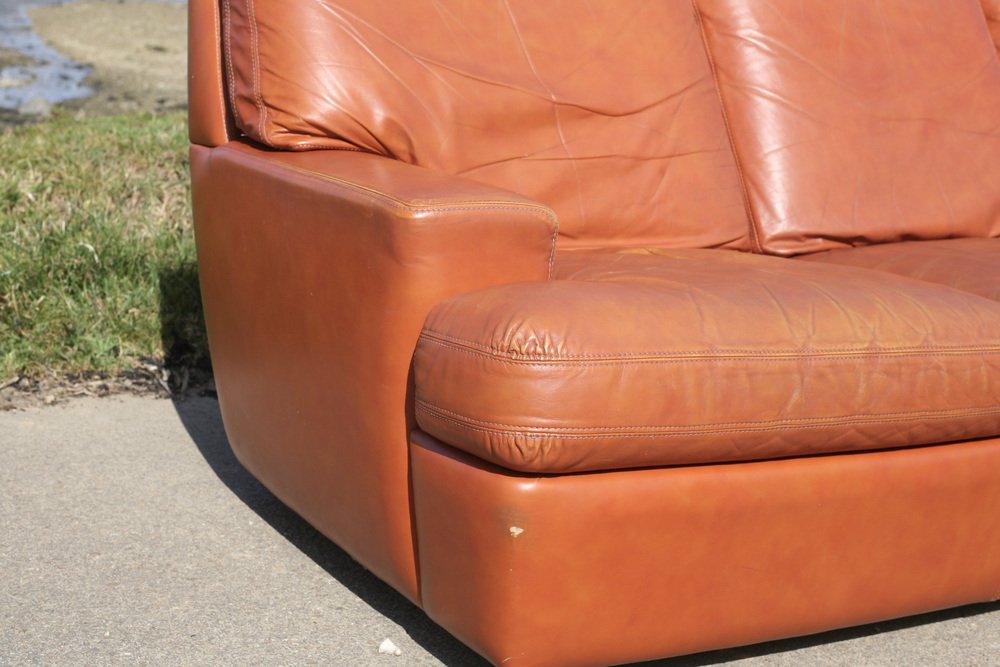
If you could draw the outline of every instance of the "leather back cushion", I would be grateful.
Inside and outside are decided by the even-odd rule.
[[[240,130],[255,140],[280,149],[340,148],[370,151],[445,172],[463,175],[537,199],[557,210],[563,246],[644,245],[683,247],[747,247],[748,226],[737,173],[710,70],[689,0],[608,0],[535,2],[531,0],[437,0],[433,2],[403,2],[388,0],[313,0],[291,3],[257,0],[222,0],[229,95]]]
[[[866,243],[953,237],[1000,236],[1000,65],[979,0],[826,0],[819,2],[796,0],[696,0],[747,192],[756,241],[767,253],[792,254]]]

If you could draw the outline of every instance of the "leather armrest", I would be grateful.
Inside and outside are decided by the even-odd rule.
[[[555,244],[557,220],[550,209],[514,194],[369,154],[339,151],[276,153],[232,142],[216,149],[192,146],[193,199],[201,281],[212,357],[227,433],[240,460],[280,498],[377,574],[413,599],[417,597],[408,487],[407,437],[414,424],[410,372],[413,351],[427,312],[444,298],[496,284],[548,279]]]

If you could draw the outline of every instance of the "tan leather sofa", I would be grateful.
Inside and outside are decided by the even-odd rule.
[[[773,0],[545,1],[191,0],[190,123],[196,235],[210,343],[226,430],[238,458],[283,501],[487,660],[503,665],[604,665],[745,644],[1000,598],[1000,5],[994,0]]]

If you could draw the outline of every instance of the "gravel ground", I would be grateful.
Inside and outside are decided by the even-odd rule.
[[[255,481],[231,456],[214,398],[193,398],[179,403],[146,397],[79,398],[63,405],[0,413],[0,665],[305,665],[366,666],[417,665],[482,666],[481,660],[302,521]],[[935,667],[1000,665],[1000,604],[974,606],[799,639],[650,663],[659,667],[697,667],[723,664],[744,667],[824,665]],[[377,648],[387,638],[400,647],[401,656],[379,655]]]

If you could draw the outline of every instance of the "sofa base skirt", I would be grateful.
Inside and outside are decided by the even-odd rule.
[[[429,616],[496,665],[608,665],[697,652],[807,634],[1000,598],[1000,439],[886,451],[748,463],[634,470],[542,477],[514,473],[491,466],[416,431],[410,440],[422,604]]]

